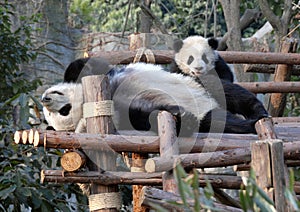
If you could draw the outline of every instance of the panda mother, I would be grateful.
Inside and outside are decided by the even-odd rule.
[[[245,100],[233,99],[227,99],[226,92],[231,94],[228,96],[239,96],[243,97],[239,89],[235,90],[235,84],[228,82],[229,86],[224,86],[223,80],[216,76],[206,74],[199,76],[196,81],[193,77],[179,73],[170,73],[165,71],[163,67],[156,65],[141,63],[131,64],[122,68],[112,68],[101,59],[96,66],[91,65],[91,69],[103,67],[100,72],[108,76],[111,88],[115,111],[113,119],[118,130],[129,130],[133,129],[146,131],[151,130],[155,131],[156,120],[152,121],[158,111],[163,110],[168,111],[176,117],[178,135],[185,135],[194,132],[214,132],[237,133],[256,133],[254,125],[258,119],[267,116],[267,113],[260,102],[252,94],[246,97],[251,100],[247,106],[253,110],[244,109],[255,113],[247,117],[243,118],[234,114],[226,109],[226,104],[219,104],[228,101],[233,101],[238,108],[240,102],[243,109]],[[81,84],[66,82],[54,86],[45,91],[42,98],[46,120],[57,130],[74,130],[82,116],[82,99],[83,94]],[[84,67],[78,68],[77,74],[71,71],[82,62],[82,58],[71,63],[65,74],[65,79],[71,75],[77,75],[74,79],[78,79],[78,73],[84,72]],[[96,59],[94,58],[84,62],[87,64]],[[223,87],[225,91],[222,95]]]

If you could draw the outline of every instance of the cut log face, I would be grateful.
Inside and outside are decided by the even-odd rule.
[[[67,152],[64,154],[63,155],[61,159],[61,164],[62,168],[66,171],[72,172],[77,170],[84,166],[86,161],[86,158],[84,154],[79,151],[70,151],[72,152]]]

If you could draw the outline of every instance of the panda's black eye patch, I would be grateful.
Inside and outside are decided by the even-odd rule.
[[[61,108],[58,112],[61,114],[59,115],[65,116],[69,115],[70,111],[72,107],[71,104],[67,104]]]
[[[194,61],[194,57],[193,56],[189,56],[187,63],[189,65]]]
[[[208,58],[207,60],[206,54],[204,54],[202,55],[202,59],[207,65],[209,63]]]
[[[65,95],[61,92],[57,91],[54,91],[50,93],[52,94]]]

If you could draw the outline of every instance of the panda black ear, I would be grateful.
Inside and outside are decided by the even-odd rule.
[[[218,47],[218,40],[215,38],[209,38],[208,41],[209,46],[213,49],[216,50]]]
[[[183,44],[183,41],[179,39],[175,39],[173,44],[173,48],[175,52],[180,52],[178,51],[182,48]]]

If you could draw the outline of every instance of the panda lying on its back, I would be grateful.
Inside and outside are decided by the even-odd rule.
[[[218,46],[218,42],[215,38],[206,39],[200,36],[191,36],[182,41],[178,40],[174,43],[175,57],[170,72],[183,74],[192,77],[208,91],[216,100],[220,106],[234,114],[238,114],[242,115],[247,119],[260,119],[264,117],[268,117],[268,114],[263,105],[256,97],[255,95],[239,85],[233,83],[234,76],[226,62],[225,62],[215,50]],[[220,78],[224,93],[219,91],[216,87],[214,80],[217,75]],[[225,101],[223,101],[222,97],[225,93]]]
[[[210,131],[232,133],[256,133],[254,126],[257,119],[242,119],[221,108],[217,102],[205,88],[191,77],[180,74],[166,72],[161,66],[141,63],[131,64],[119,70],[113,69],[107,74],[111,85],[115,111],[114,121],[117,129],[123,129],[152,130],[149,120],[151,113],[161,110],[168,111],[177,117],[177,120],[181,121],[181,132],[195,127],[197,131],[206,132]],[[82,93],[81,85],[78,83],[78,91],[74,92],[75,87],[68,83],[65,83],[54,86],[44,92],[42,99],[45,109],[50,115],[45,117],[55,118],[47,121],[50,123],[59,123],[57,126],[62,126],[66,123],[60,123],[69,118],[75,127],[80,118],[77,114],[81,114],[82,108],[77,107],[73,107],[74,104],[81,105]],[[219,79],[218,77],[212,78],[201,77],[202,81],[208,84],[215,84],[218,90],[222,91],[222,85],[217,83]],[[61,113],[62,110],[67,104],[69,111]],[[192,120],[192,123],[198,122],[196,126],[191,126],[188,120]],[[60,116],[66,119],[60,119]],[[76,113],[76,116],[71,115]],[[51,115],[53,113],[57,115]],[[213,80],[213,82],[208,81]]]

